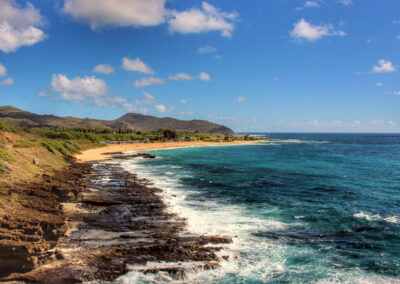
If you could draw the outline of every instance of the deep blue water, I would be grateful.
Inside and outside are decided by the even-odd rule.
[[[234,243],[221,253],[231,255],[230,261],[223,261],[222,269],[212,272],[194,274],[189,281],[228,283],[302,283],[307,282],[400,283],[400,135],[378,134],[266,134],[264,136],[280,140],[256,145],[189,148],[151,151],[159,158],[152,160],[128,161],[123,166],[153,181],[155,185],[165,189],[172,210],[188,218],[189,230],[201,233],[234,235]]]

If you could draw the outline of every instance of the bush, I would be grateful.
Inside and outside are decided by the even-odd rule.
[[[47,139],[43,139],[41,142],[41,145],[54,154],[57,151],[64,155],[65,156],[69,156],[73,155],[59,142],[54,140]]]
[[[5,150],[0,148],[0,160],[8,162],[13,162],[15,161],[14,157]]]

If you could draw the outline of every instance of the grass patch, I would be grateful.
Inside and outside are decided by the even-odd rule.
[[[9,162],[13,162],[15,161],[14,157],[5,150],[0,148],[0,160],[3,161]]]
[[[15,144],[12,146],[15,148],[26,148],[34,146],[31,142],[27,141],[24,139],[19,139],[21,140],[17,140]]]

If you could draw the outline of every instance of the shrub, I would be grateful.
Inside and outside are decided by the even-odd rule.
[[[44,139],[41,141],[41,145],[54,154],[55,152],[56,150],[65,156],[71,156],[71,154],[60,142],[53,140],[48,139]]]

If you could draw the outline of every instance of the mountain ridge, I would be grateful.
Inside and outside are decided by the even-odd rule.
[[[140,131],[155,131],[159,129],[170,129],[178,131],[196,132],[200,132],[216,134],[233,134],[232,130],[226,126],[214,123],[204,120],[183,120],[167,117],[160,118],[155,116],[146,115],[135,113],[128,113],[114,120],[104,120],[88,118],[79,118],[71,116],[61,117],[49,114],[41,115],[20,109],[13,106],[0,106],[0,121],[10,124],[14,126],[31,128],[34,127],[54,127],[77,128],[93,128],[130,129]]]

